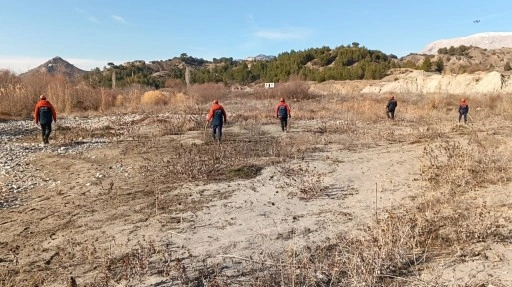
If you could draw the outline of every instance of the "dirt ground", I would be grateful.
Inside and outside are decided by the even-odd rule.
[[[232,275],[232,285],[251,286],[249,274],[240,274],[243,264],[250,262],[268,263],[279,254],[307,247],[314,248],[334,241],[339,234],[354,238],[365,236],[370,225],[389,211],[412,205],[425,191],[427,184],[422,178],[421,159],[427,145],[440,140],[468,139],[475,133],[510,142],[511,128],[501,128],[499,123],[472,123],[471,128],[451,122],[435,123],[434,131],[419,123],[398,119],[394,122],[384,120],[366,127],[360,139],[348,138],[342,131],[328,132],[318,122],[306,120],[291,121],[290,132],[282,133],[276,123],[261,126],[235,123],[227,125],[222,145],[214,145],[206,131],[198,130],[178,135],[157,133],[156,121],[146,120],[137,122],[133,137],[77,154],[62,154],[43,151],[34,154],[27,164],[32,165],[39,174],[49,179],[48,184],[36,187],[28,193],[22,206],[0,210],[0,266],[2,270],[0,281],[7,286],[65,286],[72,276],[79,286],[184,286],[185,276],[192,277],[206,266],[216,266],[226,276]],[[464,247],[459,256],[449,254],[433,259],[415,276],[413,282],[404,281],[393,286],[512,286],[512,236],[506,241],[483,241]],[[511,229],[512,203],[509,183],[478,189],[467,197],[485,203],[487,211],[496,213],[505,229]],[[51,148],[58,149],[64,145],[57,140]],[[337,128],[344,123],[331,123]]]

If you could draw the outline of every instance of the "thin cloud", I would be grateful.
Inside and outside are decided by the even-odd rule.
[[[115,21],[119,23],[125,24],[129,24],[128,23],[122,16],[116,15],[112,15],[111,18]]]
[[[246,15],[246,20],[249,26],[253,28],[257,29],[257,26],[255,18],[253,14],[249,13],[247,14]]]
[[[269,40],[282,40],[303,39],[308,37],[312,34],[312,30],[305,28],[285,28],[281,29],[261,29],[255,32],[255,34],[257,37]]]
[[[94,23],[99,24],[101,23],[97,18],[93,16],[89,16],[88,19],[89,21]]]
[[[81,8],[76,7],[75,10],[77,13],[81,14],[81,16],[86,18],[89,21],[96,24],[100,24],[101,22],[98,18],[92,15],[87,11]]]

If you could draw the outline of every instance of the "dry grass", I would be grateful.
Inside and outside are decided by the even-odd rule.
[[[362,237],[348,237],[343,235],[317,246],[309,246],[299,249],[293,246],[279,254],[272,254],[260,259],[233,257],[226,256],[226,260],[234,259],[245,263],[238,273],[229,275],[217,270],[213,278],[201,278],[205,284],[219,284],[217,286],[290,286],[440,286],[439,278],[422,279],[421,272],[431,264],[436,265],[437,258],[450,256],[463,258],[470,255],[459,251],[473,252],[468,247],[477,242],[507,240],[510,236],[510,230],[500,222],[500,217],[488,212],[486,205],[470,199],[466,190],[479,186],[493,184],[510,177],[509,169],[485,169],[490,162],[498,161],[499,165],[509,162],[496,158],[493,148],[486,148],[476,143],[470,143],[469,149],[477,148],[480,153],[458,152],[461,148],[455,143],[444,143],[426,149],[423,157],[425,161],[423,172],[426,181],[432,185],[416,200],[416,204],[399,209],[383,212],[375,223],[367,227],[366,235]],[[479,171],[471,182],[459,182],[460,170],[471,172]],[[317,195],[322,182],[313,181],[306,198]],[[295,169],[285,172],[294,174],[296,178],[307,178],[307,169]],[[431,176],[432,172],[444,173],[443,181]],[[447,201],[445,191],[449,192],[452,200]],[[439,157],[443,157],[446,164],[439,164]],[[482,282],[475,282],[473,286],[481,286]],[[440,156],[432,149],[445,155]],[[305,187],[310,186],[305,179]],[[462,180],[468,179],[462,175]],[[490,158],[485,161],[481,158]]]
[[[160,136],[184,135],[187,131],[204,131],[204,115],[212,99],[219,98],[231,116],[230,120],[244,131],[231,136],[220,146],[209,144],[185,144],[156,137],[133,148],[131,156],[142,158],[150,153],[155,157],[144,161],[139,170],[147,182],[165,181],[171,186],[192,182],[231,181],[256,177],[265,166],[280,165],[283,174],[296,179],[297,193],[289,195],[311,201],[326,194],[325,174],[312,172],[308,165],[292,168],[285,164],[290,160],[303,160],[309,153],[321,151],[323,145],[335,144],[346,149],[362,149],[381,144],[397,143],[426,144],[421,161],[422,180],[427,185],[412,205],[393,210],[383,210],[372,224],[366,226],[364,235],[357,237],[341,235],[328,241],[302,248],[294,247],[256,259],[229,257],[209,263],[210,257],[196,263],[194,258],[181,258],[172,250],[150,241],[142,241],[136,246],[127,246],[117,254],[96,246],[87,246],[71,242],[59,252],[59,264],[71,270],[86,265],[94,271],[88,286],[140,286],[147,276],[160,275],[179,286],[440,286],[438,278],[425,279],[420,275],[441,256],[462,260],[465,254],[460,252],[476,242],[510,240],[511,230],[500,221],[499,214],[490,212],[486,204],[474,199],[470,192],[489,186],[508,183],[512,177],[510,171],[510,147],[491,134],[484,138],[479,130],[464,129],[460,140],[448,136],[454,125],[446,125],[456,121],[459,96],[447,95],[398,95],[397,121],[385,120],[384,109],[388,96],[373,95],[328,97],[310,96],[302,83],[290,83],[274,90],[260,90],[251,96],[247,94],[228,95],[224,86],[215,84],[191,86],[186,92],[133,90],[119,91],[100,91],[82,87],[68,87],[55,79],[43,89],[25,87],[7,74],[0,74],[3,84],[0,90],[2,99],[9,99],[10,106],[2,107],[1,114],[22,116],[25,110],[31,110],[38,92],[47,93],[60,109],[69,112],[128,110],[133,109],[141,113],[139,103],[144,105],[143,112],[167,111],[179,116],[152,120]],[[43,286],[60,276],[51,263],[39,267],[12,264],[0,266],[0,286]],[[261,125],[274,123],[273,110],[280,96],[289,99],[294,120],[313,124],[304,128],[305,132],[282,137],[273,137],[261,129]],[[476,119],[483,118],[497,122],[510,120],[511,99],[505,95],[493,95],[486,98],[469,98],[470,112]],[[100,131],[83,130],[62,131],[64,142],[119,133],[118,127],[108,127]],[[158,197],[158,208],[164,209],[175,204],[175,197]],[[184,211],[197,211],[203,206],[200,202],[180,207]],[[489,125],[488,130],[501,136],[504,129]],[[230,260],[237,260],[237,270],[226,268]]]
[[[161,92],[157,91],[149,91],[145,93],[144,93],[141,99],[141,104],[144,105],[153,106],[157,106],[166,105],[168,101],[166,95]]]

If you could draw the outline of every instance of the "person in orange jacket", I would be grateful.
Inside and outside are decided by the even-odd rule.
[[[288,118],[291,118],[291,110],[288,104],[286,103],[284,98],[281,98],[279,103],[276,107],[275,109],[275,113],[276,117],[280,120],[281,128],[283,132],[288,131],[287,125],[288,121]]]
[[[391,96],[386,106],[386,114],[388,118],[394,120],[395,116],[395,111],[397,107],[397,102],[394,97],[395,96]]]
[[[466,101],[466,99],[462,99],[461,103],[459,105],[459,119],[458,117],[459,122],[459,124],[462,118],[464,119],[464,123],[467,124],[467,116],[469,111],[469,107]]]
[[[212,135],[213,139],[220,143],[222,136],[222,127],[224,123],[227,123],[227,116],[225,111],[223,107],[219,104],[218,100],[214,100],[207,117],[207,123],[211,121],[212,123]],[[218,134],[217,140],[216,138],[216,134]]]
[[[34,115],[35,123],[40,125],[42,134],[43,143],[48,145],[50,136],[52,129],[52,122],[56,122],[57,116],[56,118],[56,113],[55,109],[52,105],[46,98],[44,95],[41,95],[39,100],[36,105],[34,111]]]

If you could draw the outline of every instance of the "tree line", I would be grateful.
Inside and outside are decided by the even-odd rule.
[[[292,77],[303,80],[321,82],[331,80],[374,80],[383,78],[390,69],[404,67],[442,72],[443,66],[442,62],[431,63],[428,57],[420,66],[410,62],[401,63],[396,56],[392,54],[388,55],[378,50],[371,50],[355,42],[349,45],[332,48],[326,46],[298,51],[292,50],[288,52],[284,52],[269,60],[246,61],[227,58],[214,59],[210,61],[190,56],[184,53],[177,57],[163,61],[154,61],[147,63],[139,61],[118,65],[110,63],[101,70],[97,68],[84,75],[84,79],[94,86],[111,87],[115,79],[116,87],[122,87],[137,84],[159,88],[165,87],[169,80],[176,80],[185,81],[186,66],[190,70],[189,80],[190,84],[201,83],[222,83],[226,85],[238,84],[243,85],[254,83],[287,81]]]

